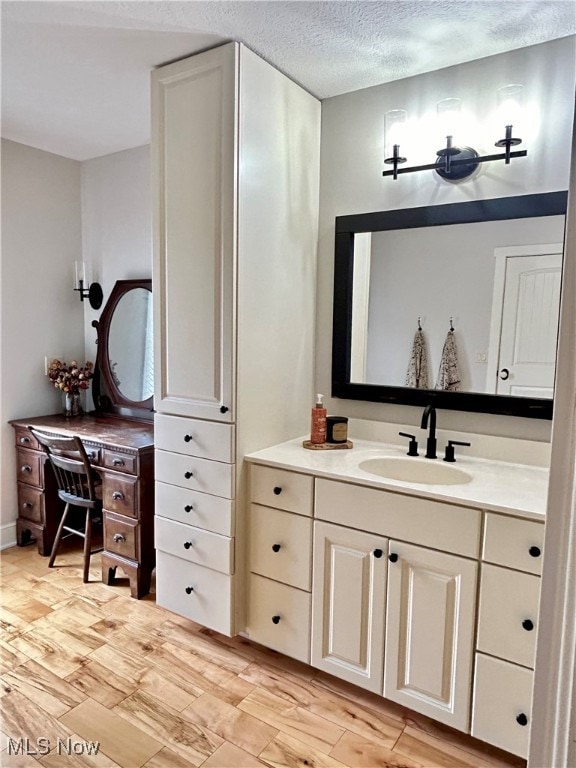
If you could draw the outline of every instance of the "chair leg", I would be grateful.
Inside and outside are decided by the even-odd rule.
[[[83,582],[86,583],[89,581],[89,574],[91,550],[92,526],[91,510],[87,510],[85,526],[84,549],[83,560],[84,564],[83,571]]]
[[[67,503],[64,509],[61,520],[59,524],[54,542],[50,556],[48,567],[53,567],[53,566],[64,528],[64,526],[70,507],[70,503]]]

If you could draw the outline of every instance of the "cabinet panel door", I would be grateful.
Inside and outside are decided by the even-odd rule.
[[[382,685],[386,567],[387,540],[382,537],[321,522],[314,522],[314,563],[312,605],[312,665],[371,691],[381,693]]]
[[[154,321],[155,325],[155,407],[158,412],[233,422],[233,264],[235,245],[235,198],[234,194],[235,132],[235,77],[236,45],[230,44],[156,70],[152,75],[152,111],[153,115],[152,160],[155,195]]]
[[[451,555],[395,542],[390,542],[390,554],[398,559],[389,565],[384,696],[460,730],[468,730],[473,648],[475,599],[477,566],[475,562]]]

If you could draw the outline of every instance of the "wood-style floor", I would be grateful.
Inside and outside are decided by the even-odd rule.
[[[5,768],[51,768],[85,766],[92,768],[183,768],[191,765],[206,768],[240,768],[263,765],[278,768],[381,768],[388,765],[398,768],[476,768],[480,766],[522,766],[526,763],[306,666],[239,638],[228,639],[156,607],[153,594],[138,602],[130,598],[127,583],[109,588],[100,582],[99,556],[93,557],[92,582],[81,584],[81,553],[69,549],[51,570],[33,547],[6,549],[0,556],[2,591],[0,655],[1,665],[0,704],[2,711],[0,764]],[[98,754],[88,754],[93,742],[99,742]]]

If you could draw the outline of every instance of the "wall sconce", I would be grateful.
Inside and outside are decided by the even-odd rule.
[[[74,290],[79,292],[81,302],[88,298],[90,305],[93,309],[97,310],[101,307],[103,300],[103,293],[102,288],[99,283],[91,283],[87,289],[83,286],[88,282],[86,278],[86,268],[84,262],[75,262],[75,271]]]
[[[397,167],[406,162],[406,158],[401,156],[400,143],[402,126],[406,121],[406,111],[396,110],[385,114],[385,139],[386,157],[384,162],[393,166],[393,170],[381,172],[383,176],[391,176],[396,180],[399,174],[428,170],[435,170],[440,176],[448,181],[458,181],[472,175],[480,163],[502,160],[508,165],[512,158],[527,156],[527,150],[511,151],[511,147],[519,145],[522,140],[512,136],[513,125],[517,124],[521,111],[522,85],[512,84],[498,89],[498,114],[505,126],[505,137],[495,142],[495,146],[505,148],[503,153],[480,156],[473,148],[455,144],[455,137],[459,136],[461,125],[460,99],[451,98],[440,101],[437,105],[437,117],[439,126],[446,141],[446,146],[436,152],[437,159],[434,163],[404,168]],[[403,118],[394,116],[403,113]]]

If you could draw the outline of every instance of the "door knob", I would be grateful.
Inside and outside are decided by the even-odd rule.
[[[280,551],[281,547],[281,545],[279,544],[273,544],[272,546],[272,550],[276,553]]]
[[[516,718],[517,723],[522,726],[526,726],[528,722],[528,719],[525,713],[520,713]]]
[[[391,553],[389,556],[389,561],[393,563],[397,562],[399,557],[397,553]]]
[[[535,546],[531,546],[529,549],[529,555],[535,558],[540,557],[541,553],[541,551],[539,547]]]
[[[534,629],[534,625],[533,621],[529,619],[526,619],[522,621],[522,625],[523,629],[527,631],[531,631]]]
[[[276,615],[272,617],[272,621],[274,624],[278,624],[279,623],[281,618],[279,615]]]
[[[377,558],[381,558],[383,554],[383,550],[381,549],[375,549],[373,552],[374,557]]]
[[[499,375],[501,380],[507,380],[509,377],[509,369],[506,368],[502,368]]]

